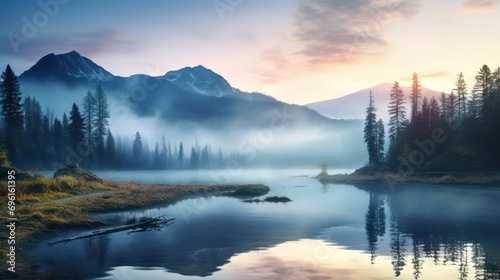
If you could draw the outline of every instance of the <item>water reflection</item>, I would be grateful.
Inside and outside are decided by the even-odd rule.
[[[458,270],[458,279],[500,279],[500,219],[499,193],[497,189],[481,187],[452,187],[413,185],[411,186],[400,186],[393,191],[370,190],[370,199],[365,221],[365,226],[368,243],[367,249],[370,253],[372,264],[375,259],[379,237],[383,235],[385,221],[384,208],[384,199],[390,209],[390,253],[394,274],[397,278],[406,269],[413,269],[413,279],[420,279],[423,273],[425,259],[432,260],[434,265],[453,265]],[[369,190],[368,186],[358,186],[358,188]]]
[[[108,252],[110,239],[109,236],[103,235],[99,235],[101,236],[96,236],[84,239],[83,240],[85,253],[87,262],[94,262],[98,264],[99,269],[104,269],[103,264],[105,263],[107,254]]]
[[[368,246],[368,250],[371,256],[371,264],[375,264],[374,263],[376,256],[376,252],[378,248],[378,240],[384,236],[386,231],[385,225],[386,221],[385,210],[384,206],[385,204],[385,197],[377,193],[371,192],[370,195],[368,209],[365,220],[367,221],[365,227],[367,238]]]
[[[220,270],[209,276],[202,278],[207,280],[218,279],[237,279],[241,280],[262,279],[283,279],[292,280],[315,279],[371,280],[394,279],[391,257],[382,255],[377,258],[377,265],[370,264],[370,258],[364,251],[350,249],[318,239],[302,239],[295,241],[288,241],[264,250],[252,251],[235,255]],[[146,270],[139,267],[122,267],[111,268],[107,276],[98,279],[104,280],[119,279],[170,279],[183,280],[194,278],[172,273],[162,268],[150,268]],[[454,266],[440,264],[426,267],[426,273],[421,279],[457,279],[457,272]],[[397,279],[413,279],[413,275],[402,273]]]
[[[279,178],[269,183],[273,195],[286,195],[294,201],[287,204],[247,204],[235,199],[218,197],[188,200],[167,208],[145,210],[143,215],[175,217],[177,222],[163,231],[148,231],[132,234],[120,233],[62,244],[48,248],[41,245],[38,251],[41,265],[47,271],[55,271],[60,279],[87,279],[91,278],[110,279],[365,279],[500,279],[500,190],[495,188],[473,187],[456,187],[417,185],[399,186],[392,190],[379,185],[322,185],[310,178]],[[115,213],[125,219],[138,212]]]

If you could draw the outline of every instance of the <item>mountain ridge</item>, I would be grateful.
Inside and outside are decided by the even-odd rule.
[[[389,120],[389,115],[387,111],[390,98],[390,92],[394,83],[385,82],[352,93],[341,97],[332,99],[315,102],[303,105],[314,110],[324,116],[334,119],[364,119],[366,115],[365,111],[368,104],[368,100],[369,92],[371,91],[375,101],[375,106],[377,109],[377,116],[385,121]],[[440,92],[422,86],[422,99],[425,95],[428,98],[439,98]],[[409,95],[411,88],[410,86],[400,86],[405,96],[405,105],[408,115],[410,110]]]
[[[278,108],[285,107],[299,115],[299,119],[307,120],[317,123],[325,123],[330,121],[309,108],[285,103],[264,94],[245,92],[233,87],[219,74],[201,65],[183,68],[166,72],[163,76],[151,76],[144,74],[137,74],[126,77],[115,76],[89,59],[74,51],[56,55],[52,53],[43,57],[30,68],[21,74],[19,78],[24,87],[29,87],[30,95],[36,97],[41,96],[49,99],[51,103],[58,102],[62,104],[77,102],[83,99],[83,95],[89,90],[93,90],[100,84],[109,97],[113,98],[129,108],[139,117],[150,117],[158,115],[167,122],[185,121],[196,124],[215,124],[219,127],[223,127],[236,120],[247,125],[254,123],[261,126],[273,118],[273,111]],[[62,92],[59,100],[54,100],[54,93],[58,91]],[[57,91],[49,90],[50,86],[60,87]]]
[[[160,76],[152,76],[140,73],[134,74],[127,77],[118,76],[114,75],[88,58],[73,50],[67,53],[59,54],[50,53],[44,56],[40,59],[31,67],[19,76],[20,81],[30,83],[41,84],[45,84],[54,82],[65,86],[69,88],[84,87],[95,87],[98,85],[112,89],[121,90],[130,86],[131,81],[142,78],[147,79],[153,79],[159,83],[170,83],[181,90],[206,96],[238,98],[249,100],[272,101],[277,101],[274,97],[264,94],[256,92],[245,92],[231,86],[229,82],[221,75],[202,65],[184,67],[177,70],[171,70]]]
[[[81,55],[75,51],[68,52],[70,53],[56,55],[53,53],[48,54],[43,57],[29,69],[24,72],[20,75],[20,80],[28,78],[32,80],[41,79],[48,81],[68,82],[68,86],[73,86],[84,81],[84,80],[107,81],[116,77],[102,67],[98,65],[91,60]]]

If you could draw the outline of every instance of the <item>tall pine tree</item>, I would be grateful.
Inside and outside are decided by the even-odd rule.
[[[94,141],[96,148],[96,152],[97,156],[98,164],[101,168],[104,161],[105,150],[104,139],[106,135],[109,122],[110,115],[106,96],[101,86],[98,86],[95,93],[95,103],[94,136]]]
[[[367,115],[365,119],[364,136],[364,140],[366,144],[369,157],[369,166],[371,167],[375,166],[377,162],[376,157],[377,159],[377,146],[376,148],[377,137],[376,133],[377,127],[377,118],[375,113],[376,109],[374,106],[374,101],[371,90],[369,96],[369,104],[366,110]]]
[[[405,101],[405,97],[404,96],[403,91],[400,87],[398,82],[396,81],[393,85],[390,95],[389,112],[390,117],[389,124],[389,134],[392,142],[396,142],[398,141],[405,126],[406,120],[406,109],[404,105]]]
[[[143,149],[142,140],[141,136],[139,132],[136,132],[135,137],[133,144],[132,150],[133,162],[133,166],[136,168],[142,168],[143,166]]]
[[[115,141],[110,129],[108,129],[106,143],[106,167],[112,169],[117,167],[118,157],[116,149]]]
[[[7,152],[9,157],[14,164],[19,164],[21,160],[21,145],[23,130],[24,117],[21,102],[21,93],[18,79],[14,72],[8,64],[5,70],[1,75],[0,88],[0,94],[1,112],[3,119],[3,138],[1,140]]]
[[[482,121],[487,121],[490,117],[492,113],[492,108],[493,110],[491,99],[491,91],[493,84],[493,80],[490,69],[487,65],[483,65],[478,72],[475,78],[476,80],[475,90],[480,93],[481,103],[479,114]]]
[[[393,85],[390,95],[389,110],[389,131],[390,143],[387,157],[387,161],[390,167],[395,168],[397,167],[400,161],[398,157],[401,153],[404,147],[403,142],[403,132],[405,128],[407,123],[406,116],[406,109],[404,105],[405,99],[402,89],[400,87],[398,82],[396,81]]]
[[[90,168],[93,156],[93,153],[95,149],[93,135],[93,129],[94,119],[96,115],[96,103],[94,95],[88,90],[85,96],[84,95],[83,113],[85,124],[86,144],[86,148],[90,151],[87,160],[87,168]]]
[[[466,117],[466,104],[467,86],[462,71],[458,76],[456,83],[457,99],[457,110],[458,108],[457,115],[458,119],[461,120]]]
[[[81,114],[77,105],[73,103],[71,112],[70,113],[70,122],[68,125],[68,139],[69,145],[75,152],[80,153],[85,152],[81,150],[81,147],[85,145],[85,129],[84,120]]]
[[[421,84],[420,83],[418,74],[415,72],[412,77],[411,96],[411,120],[413,123],[416,119],[418,115],[419,107],[419,99],[421,98],[422,94]]]
[[[384,152],[385,148],[385,132],[384,125],[382,119],[379,119],[376,126],[376,164],[382,164],[385,160]]]

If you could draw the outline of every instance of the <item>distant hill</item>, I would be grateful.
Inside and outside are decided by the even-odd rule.
[[[370,89],[375,100],[375,106],[377,109],[377,117],[386,121],[390,118],[387,111],[390,99],[390,94],[393,84],[391,83],[382,83],[372,87],[361,90],[342,97],[308,104],[306,106],[314,110],[323,115],[333,119],[364,119],[366,115],[366,108],[368,104],[368,98]],[[411,112],[409,98],[412,89],[408,86],[401,86],[406,99],[407,116]],[[422,95],[428,98],[434,97],[439,100],[440,92],[435,91],[424,87],[422,87]]]

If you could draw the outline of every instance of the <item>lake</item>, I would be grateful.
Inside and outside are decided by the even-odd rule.
[[[235,198],[213,196],[188,199],[174,205],[136,211],[117,212],[98,215],[118,223],[134,217],[161,215],[176,219],[174,223],[158,230],[139,232],[120,232],[48,246],[48,242],[77,234],[73,232],[40,241],[33,253],[41,272],[52,273],[61,279],[290,279],[500,279],[500,187],[490,187],[408,184],[395,186],[383,183],[354,185],[344,184],[322,184],[310,177],[317,174],[319,170],[246,170],[238,173],[223,171],[147,171],[95,172],[103,178],[119,181],[138,181],[154,183],[213,184],[222,183],[264,183],[272,189],[268,195],[288,196],[292,201],[288,203],[247,203]],[[350,170],[335,170],[344,173]]]

